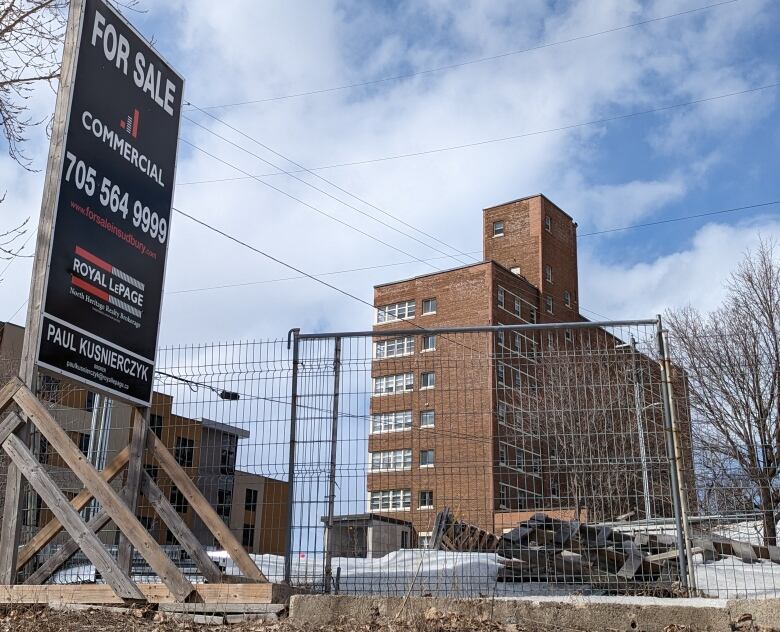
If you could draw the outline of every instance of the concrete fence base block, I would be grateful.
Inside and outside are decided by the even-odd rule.
[[[315,595],[296,595],[291,598],[289,616],[292,621],[327,626],[346,619],[364,625],[397,617],[403,621],[418,622],[454,614],[530,626],[534,624],[586,630],[614,630],[660,632],[673,624],[692,631],[705,630],[732,630],[741,618],[743,627],[751,620],[755,625],[780,629],[780,599],[751,600],[699,599],[667,599],[647,597],[548,597],[473,599],[458,599],[415,597],[407,599],[405,606],[401,597],[366,597]]]

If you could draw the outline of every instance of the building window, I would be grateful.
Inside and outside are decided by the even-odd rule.
[[[514,372],[514,385],[517,389],[522,387],[522,382],[521,373],[519,369],[515,369]]]
[[[415,315],[415,301],[406,301],[388,305],[382,307],[377,309],[376,320],[377,323],[393,322],[399,320],[412,319]]]
[[[573,341],[573,334],[571,329],[566,329],[565,332],[565,339],[568,343]]]
[[[183,467],[192,467],[194,459],[194,440],[182,437],[176,437],[175,443],[174,454],[177,463]]]
[[[235,471],[237,437],[223,432],[222,438],[222,442],[220,458],[220,474],[225,475],[233,475]]]
[[[380,359],[410,355],[414,353],[414,336],[407,336],[400,338],[376,341],[375,346],[375,358]]]
[[[516,316],[520,317],[521,315],[521,302],[519,298],[515,298],[514,301],[514,307],[513,311]]]
[[[498,420],[502,423],[506,421],[507,407],[505,402],[498,402],[497,407]]]
[[[371,415],[371,433],[391,432],[410,429],[412,426],[412,410],[401,411]]]
[[[401,510],[410,509],[411,505],[411,491],[408,489],[397,489],[393,490],[374,491],[370,492],[369,506],[371,511]]]
[[[256,512],[258,503],[258,490],[248,488],[245,492],[245,510],[251,512]]]
[[[504,346],[505,346],[505,332],[501,330],[500,330],[496,332],[496,334],[497,340],[499,345]]]
[[[499,464],[502,465],[506,465],[507,463],[506,447],[504,446],[499,446]]]
[[[420,389],[429,389],[435,387],[435,374],[432,372],[422,372],[421,375],[421,384]]]
[[[537,323],[538,318],[537,313],[537,308],[533,305],[530,309],[530,313],[529,317],[531,323]]]
[[[548,347],[553,347],[554,345],[554,336],[552,332],[547,332],[547,339]]]
[[[418,546],[421,548],[426,549],[430,547],[432,540],[432,532],[420,532],[418,535]]]
[[[505,304],[505,292],[504,288],[499,287],[498,289],[497,296],[497,302],[498,306],[503,308]]]
[[[437,309],[437,302],[436,298],[429,298],[423,300],[423,304],[422,313],[424,315],[431,314],[435,314]]]
[[[503,364],[498,364],[497,367],[497,378],[498,384],[505,384],[505,368]]]
[[[571,307],[572,302],[571,301],[571,295],[569,291],[565,290],[563,294],[564,302],[565,306],[567,307]]]
[[[428,410],[420,412],[420,428],[430,427],[434,427],[435,417],[435,412],[432,410]]]
[[[149,425],[151,429],[157,437],[161,439],[163,424],[163,418],[161,415],[151,414],[149,418]]]
[[[420,493],[419,509],[431,509],[434,507],[433,490],[422,490]]]
[[[422,351],[426,352],[435,350],[436,346],[436,336],[434,334],[423,336],[422,343],[423,341],[422,347]]]
[[[383,376],[374,378],[374,385],[373,394],[378,395],[391,394],[400,392],[413,390],[413,373],[397,374],[398,375]]]
[[[225,523],[229,525],[232,506],[233,494],[231,489],[217,489],[217,501],[216,512]]]
[[[374,452],[370,453],[371,461],[371,471],[383,471],[406,470],[411,469],[412,461],[412,449],[400,449],[394,450]]]
[[[253,546],[255,529],[254,525],[245,523],[242,530],[242,545],[247,548],[251,548]]]
[[[545,275],[545,280],[550,283],[552,283],[553,279],[552,270],[551,266],[548,264],[546,264],[544,269]]]
[[[500,237],[504,235],[504,221],[497,221],[492,224],[493,237]]]
[[[503,509],[507,509],[507,488],[503,483],[499,483],[499,508]]]
[[[170,503],[173,507],[178,513],[185,513],[188,507],[186,499],[182,493],[177,487],[172,487],[170,494]]]
[[[546,311],[551,314],[554,313],[554,306],[553,299],[550,295],[545,298]]]
[[[545,229],[547,232],[551,232],[551,228],[552,224],[551,217],[547,214],[544,219],[544,225]]]
[[[158,476],[159,470],[158,466],[150,464],[145,464],[144,469],[146,473],[150,478],[151,480],[156,482]]]
[[[434,464],[434,450],[431,449],[427,450],[420,450],[420,468],[428,467],[432,467]]]

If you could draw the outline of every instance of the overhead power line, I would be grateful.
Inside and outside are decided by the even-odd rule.
[[[299,171],[283,171],[261,174],[249,174],[245,177],[201,180],[180,183],[179,186],[261,178],[292,173],[301,173],[309,171],[317,171],[370,164],[471,148],[552,133],[565,131],[595,125],[608,123],[661,112],[673,110],[727,98],[749,94],[776,88],[780,86],[779,82],[757,87],[648,109],[545,129],[531,131],[507,136],[460,144],[374,158],[314,167]]]
[[[287,173],[296,181],[320,193],[393,231],[441,254],[457,260],[457,256],[431,245],[409,233],[405,232],[344,200],[292,173]],[[281,169],[279,166],[269,161],[258,154],[249,150],[237,143],[214,131],[185,115],[184,118],[193,124],[230,145],[248,154],[277,169]],[[259,145],[268,151],[305,170],[302,166],[231,125],[215,117],[211,117],[219,122]],[[337,188],[333,183],[307,170],[308,173]],[[205,114],[211,116],[206,112],[197,108]],[[350,195],[345,189],[339,189]],[[398,221],[396,217],[385,213]]]
[[[647,19],[591,33],[580,35],[565,39],[541,44],[525,48],[508,51],[498,54],[406,73],[332,87],[328,87],[257,99],[209,106],[205,109],[213,109],[226,108],[284,100],[329,93],[364,87],[416,77],[506,58],[534,51],[563,45],[585,40],[670,19],[708,10],[737,2],[739,0],[724,0],[724,1],[654,18]]]
[[[330,180],[316,173],[231,124],[195,105],[191,104],[195,108],[215,121],[237,133],[266,150],[295,166],[298,171],[306,173],[329,185],[337,190],[370,207],[401,224],[430,239],[453,250],[460,255],[467,256],[462,251],[455,247],[422,230],[391,213],[354,194]],[[307,185],[363,215],[368,217],[389,228],[442,254],[449,254],[424,242],[417,238],[402,231],[340,199],[300,178],[288,170],[286,174]],[[245,151],[245,149],[185,116],[190,121],[209,132],[237,147]],[[259,158],[268,164],[272,164],[251,152],[247,152]]]

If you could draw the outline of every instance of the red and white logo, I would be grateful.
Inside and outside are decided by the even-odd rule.
[[[123,129],[134,138],[137,138],[138,133],[139,117],[140,114],[138,109],[134,109],[132,115],[128,115],[126,119],[120,120],[119,125]]]

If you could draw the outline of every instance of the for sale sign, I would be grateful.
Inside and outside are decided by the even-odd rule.
[[[183,84],[183,80],[119,14],[101,0],[84,0],[73,88],[67,122],[44,297],[37,360],[39,366],[131,402],[144,405],[150,403],[168,242]]]

